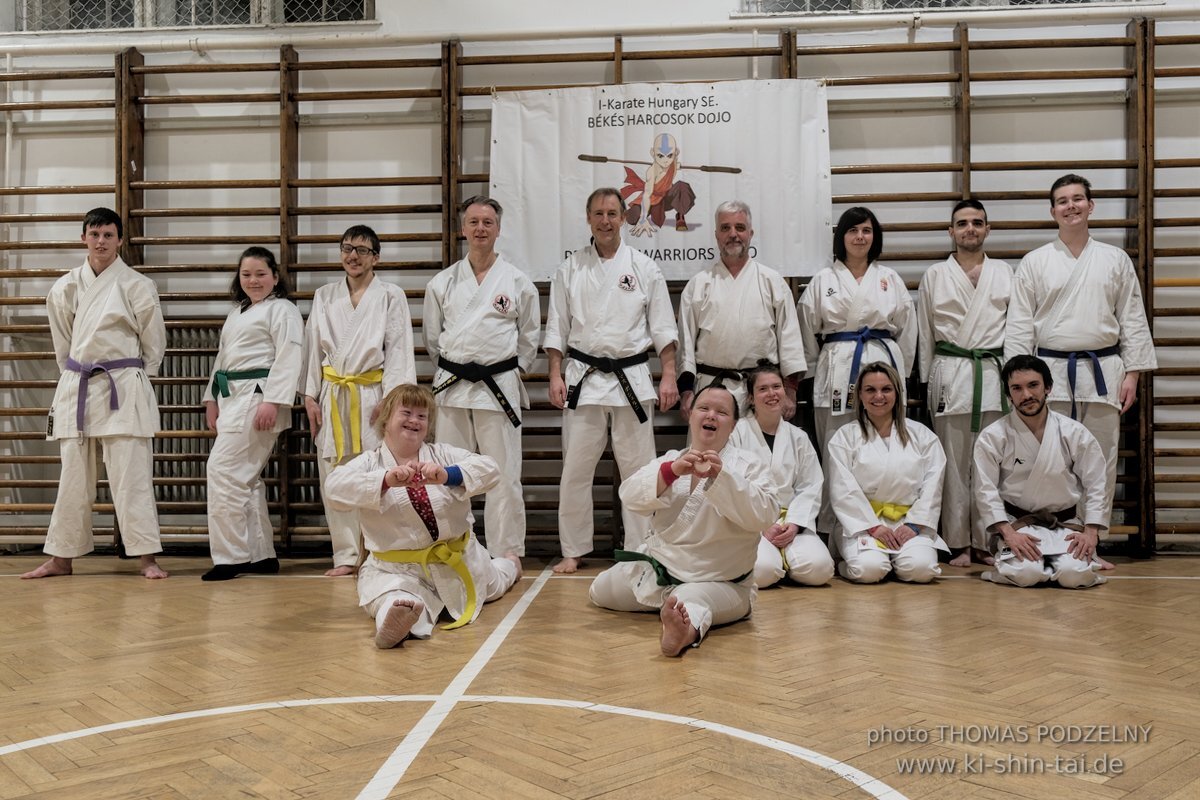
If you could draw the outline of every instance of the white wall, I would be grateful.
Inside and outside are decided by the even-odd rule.
[[[625,50],[773,45],[778,36],[764,20],[762,30],[721,33],[737,0],[583,3],[530,0],[519,3],[488,3],[463,0],[380,1],[380,21],[327,29],[226,31],[0,36],[0,54],[10,52],[12,70],[112,65],[112,51],[130,45],[144,49],[149,64],[276,61],[279,43],[294,37],[322,40],[296,44],[302,60],[439,55],[441,38],[455,33],[468,40],[532,30],[610,30],[640,27],[658,34],[625,38]],[[1002,82],[976,86],[972,119],[975,160],[1125,158],[1122,79],[1056,85],[1039,82]],[[437,174],[440,145],[436,99],[392,102],[304,103],[301,108],[301,177]],[[276,177],[278,169],[276,108],[264,104],[149,106],[145,174],[152,179]],[[831,88],[831,155],[834,164],[952,161],[954,156],[953,103],[945,84]],[[111,110],[14,112],[5,167],[8,185],[110,183],[114,174]],[[1162,83],[1156,126],[1158,157],[1195,156],[1200,120],[1200,80],[1174,79]],[[625,81],[743,78],[775,74],[775,59],[730,58],[712,61],[626,62]],[[952,67],[949,53],[899,59],[893,56],[802,56],[801,74],[832,77],[870,72],[945,72]],[[1003,51],[974,54],[974,69],[1116,68],[1124,65],[1120,50],[1089,51],[1067,48],[1036,53]],[[837,43],[950,41],[955,33],[940,14],[926,14],[918,26],[890,23],[872,31],[801,30],[800,46]],[[1124,35],[1124,20],[1088,24],[1043,23],[1032,13],[972,26],[973,39]],[[468,85],[612,80],[611,68],[603,64],[467,68]],[[377,71],[303,73],[301,90],[437,86],[432,69],[402,75]],[[274,91],[275,74],[148,77],[151,92]],[[355,191],[350,189],[304,190],[300,201],[307,205],[440,202],[436,186]],[[950,175],[835,176],[834,194],[880,191],[953,191]],[[147,221],[147,234],[254,235],[274,230],[273,218],[235,218],[214,223],[185,219]],[[316,217],[302,221],[301,234],[335,234],[360,220],[386,233],[436,230],[440,218],[367,215],[360,218]],[[176,192],[148,192],[148,207],[211,205],[270,206],[278,202],[274,191]],[[464,166],[467,171],[487,171],[488,101],[483,97],[465,100]],[[110,97],[111,84],[102,80],[67,86],[46,82],[12,83],[3,88],[12,100]],[[610,49],[612,39],[597,38],[493,43],[465,42],[465,53],[487,53]],[[148,247],[146,263],[234,263],[239,245]],[[80,213],[85,205],[112,204],[112,196],[79,198],[51,195],[0,199],[3,212]],[[1037,172],[976,174],[975,190],[1046,188],[1055,176]],[[37,268],[71,266],[82,257],[76,250],[0,254],[0,266]],[[883,207],[883,224],[945,220],[949,205],[910,203]],[[78,223],[48,223],[0,228],[8,239],[44,240],[78,238]],[[989,206],[993,221],[1048,220],[1047,206],[1041,200],[999,202]],[[1163,7],[1186,17],[1159,21],[1159,33],[1200,33],[1198,3],[1170,0]],[[162,291],[221,291],[228,277],[196,274],[159,277]],[[889,249],[927,250],[945,247],[944,233],[889,233]],[[1050,237],[1050,231],[997,231],[991,240],[997,248],[1028,249]],[[437,243],[385,245],[384,259],[423,260],[441,258]],[[4,295],[44,296],[51,279],[0,280]],[[1200,289],[1158,289],[1157,304],[1200,305]],[[1159,259],[1158,277],[1195,276],[1197,259]],[[1197,169],[1160,171],[1162,186],[1200,186]],[[0,306],[4,322],[45,319],[40,306]],[[1161,232],[1159,247],[1194,245],[1196,229],[1178,228]],[[1158,379],[1159,391],[1171,394],[1197,393],[1194,379]],[[334,261],[331,244],[301,246],[301,262]],[[1196,215],[1195,200],[1159,200],[1156,212]],[[1158,323],[1160,335],[1185,335],[1194,328],[1194,320],[1170,319]],[[391,276],[418,298],[429,272]],[[1200,352],[1177,350],[1160,355],[1164,365],[1195,364]],[[1160,50],[1160,66],[1197,63],[1177,48]],[[1125,185],[1124,173],[1091,171],[1098,188]],[[1160,420],[1197,417],[1194,406],[1157,409]],[[1097,218],[1124,217],[1124,201],[1101,201]],[[1195,444],[1196,436],[1159,435],[1159,446]],[[38,337],[10,341],[16,349],[46,349],[48,342]],[[329,272],[302,275],[301,291],[328,280]],[[714,25],[711,33],[672,35],[680,26]],[[388,37],[424,37],[426,44],[381,44]],[[40,418],[4,418],[5,424],[38,427]],[[22,406],[47,402],[35,391],[17,400]],[[906,277],[918,277],[923,264],[900,263]],[[1101,230],[1097,237],[1120,244],[1122,232]],[[1175,462],[1160,470],[1197,469],[1195,464]],[[13,363],[0,361],[0,374],[12,375]],[[218,40],[237,49],[209,47]]]

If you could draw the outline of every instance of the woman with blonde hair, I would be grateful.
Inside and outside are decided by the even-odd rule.
[[[476,620],[484,604],[504,595],[521,575],[520,559],[514,555],[493,559],[474,537],[471,497],[488,492],[499,481],[499,470],[494,459],[449,445],[427,442],[436,414],[435,398],[427,388],[403,383],[384,396],[374,426],[382,443],[329,473],[326,502],[343,511],[357,510],[367,556],[358,573],[359,605],[376,620],[375,646],[384,650],[395,646],[407,638],[428,638],[444,608],[456,621],[443,627],[451,630]]]
[[[877,583],[893,570],[899,580],[921,583],[932,581],[939,573],[937,549],[949,551],[937,532],[941,503],[942,483],[946,460],[939,440],[927,427],[904,417],[899,374],[889,365],[878,361],[862,367],[854,390],[859,401],[855,410],[856,420],[839,428],[829,442],[826,473],[830,502],[836,518],[831,544],[841,557],[837,571],[848,580],[860,583]]]

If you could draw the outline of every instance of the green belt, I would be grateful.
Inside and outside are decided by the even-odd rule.
[[[642,561],[650,564],[657,576],[657,586],[671,586],[684,585],[686,581],[681,580],[670,574],[668,570],[656,559],[646,554],[635,551],[630,551],[619,549],[614,549],[614,560],[618,562],[629,562]],[[749,577],[753,572],[749,572],[729,582],[739,583]]]
[[[248,370],[236,371],[219,370],[215,372],[212,387],[212,395],[215,400],[218,396],[227,397],[231,396],[229,382],[233,381],[267,378],[271,371],[267,368],[260,368]]]
[[[990,359],[996,364],[998,371],[1002,370],[1003,349],[998,347],[994,348],[966,349],[945,341],[937,341],[934,354],[971,359],[973,363],[973,375],[974,379],[972,405],[971,430],[973,434],[980,430],[982,409],[983,373],[982,369],[984,359]],[[1009,410],[1009,405],[1002,385],[1000,391],[1001,406],[1006,414]]]

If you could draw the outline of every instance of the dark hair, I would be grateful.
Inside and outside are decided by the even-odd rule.
[[[1006,396],[1009,392],[1008,387],[1012,375],[1017,371],[1036,371],[1042,379],[1048,393],[1054,384],[1050,368],[1044,360],[1031,354],[1022,354],[1013,357],[1006,362],[1001,371],[1002,389]]]
[[[372,250],[374,250],[376,255],[379,255],[381,250],[381,244],[378,236],[374,230],[368,226],[364,225],[354,225],[347,229],[340,240],[342,245],[354,239],[366,239],[370,244]]]
[[[620,191],[612,187],[602,187],[596,189],[588,196],[586,204],[586,212],[590,215],[591,208],[594,202],[600,198],[608,196],[616,197],[620,205],[620,209],[623,214],[626,210],[626,202]]]
[[[462,203],[459,219],[460,229],[465,221],[466,212],[472,205],[480,205],[489,207],[494,211],[498,222],[502,220],[503,210],[498,201],[485,195],[477,195],[469,198]]]
[[[724,391],[730,396],[732,404],[732,414],[735,419],[739,416],[737,399],[729,389],[722,385],[711,383],[702,388],[694,395],[692,408],[694,409],[701,396],[705,393],[711,390],[719,390]]]
[[[753,399],[755,385],[760,376],[767,375],[774,375],[783,380],[783,376],[779,366],[766,359],[759,359],[755,366],[744,372],[744,381],[747,394],[747,409],[752,415],[755,410]]]
[[[872,224],[873,234],[872,244],[868,253],[868,263],[876,262],[883,249],[883,230],[878,220],[871,210],[865,207],[852,207],[842,214],[835,229],[833,241],[833,256],[844,264],[847,257],[847,252],[844,241],[846,233],[852,228],[868,221]]]
[[[985,224],[987,221],[987,214],[986,210],[981,202],[972,198],[968,198],[960,201],[955,205],[952,211],[951,220],[960,211],[964,209],[972,209],[980,211],[984,216]]]
[[[259,246],[250,246],[240,255],[230,289],[230,294],[233,300],[244,309],[251,305],[251,300],[240,285],[240,269],[243,261],[248,258],[256,258],[265,262],[277,279],[271,295],[287,300],[289,296],[287,282],[280,273],[276,258],[270,250]]]
[[[119,215],[114,211],[106,207],[97,207],[87,212],[83,221],[82,228],[82,233],[86,234],[89,227],[102,227],[108,225],[115,225],[119,239],[123,239],[123,224]]]
[[[1054,206],[1054,195],[1057,190],[1065,186],[1076,184],[1081,185],[1084,189],[1085,196],[1089,201],[1092,200],[1092,187],[1090,181],[1082,176],[1073,173],[1069,173],[1057,179],[1052,185],[1049,194],[1050,205]]]
[[[897,371],[887,363],[877,361],[863,365],[859,373],[854,389],[855,414],[864,438],[868,438],[873,425],[869,429],[866,406],[862,399],[862,388],[866,377],[871,374],[884,374],[889,380],[895,390],[895,402],[891,411],[893,425],[903,446],[907,446],[910,440],[906,427],[905,419],[903,383]]]

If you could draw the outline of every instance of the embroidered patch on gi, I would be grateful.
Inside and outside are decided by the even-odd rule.
[[[631,292],[635,290],[637,286],[637,281],[635,276],[629,272],[620,276],[618,280],[618,286],[623,290]]]
[[[510,298],[503,294],[499,294],[494,299],[492,304],[496,311],[507,315],[512,307],[512,302]]]
[[[835,295],[835,290],[833,287],[829,287],[826,291],[825,296],[827,297],[831,297]]]
[[[880,290],[884,292],[888,291],[888,279],[883,277],[880,281]]]

